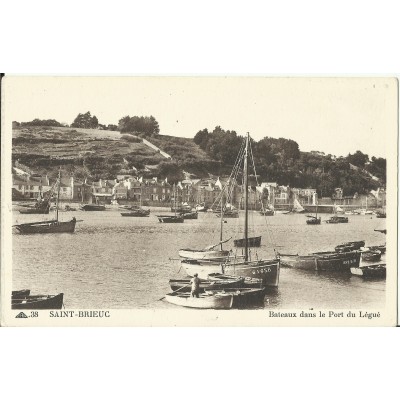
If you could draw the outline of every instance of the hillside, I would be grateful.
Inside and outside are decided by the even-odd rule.
[[[31,126],[13,129],[12,148],[13,161],[17,161],[40,174],[48,174],[54,177],[59,167],[71,174],[81,178],[89,177],[93,179],[104,178],[113,178],[118,174],[136,173],[138,171],[145,175],[163,174],[167,176],[172,172],[176,174],[180,168],[188,167],[193,162],[194,170],[201,171],[205,164],[212,162],[202,150],[190,139],[160,136],[150,138],[151,142],[173,156],[171,161],[167,159],[157,151],[144,144],[141,138],[126,134],[122,134],[118,131],[109,131],[93,129]]]

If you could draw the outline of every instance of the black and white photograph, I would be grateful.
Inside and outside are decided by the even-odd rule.
[[[6,284],[2,296],[3,317],[6,325],[82,325],[239,326],[334,325],[389,326],[396,325],[397,237],[396,183],[398,79],[387,77],[307,77],[135,76],[7,76],[3,78],[5,139],[2,144],[2,215],[10,248],[2,277]]]

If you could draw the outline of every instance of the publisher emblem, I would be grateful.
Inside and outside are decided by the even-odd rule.
[[[28,318],[28,316],[23,312],[19,312],[21,313],[17,314],[15,318]]]

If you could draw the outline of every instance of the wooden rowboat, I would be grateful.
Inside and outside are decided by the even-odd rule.
[[[233,294],[233,302],[232,307],[238,307],[238,308],[256,304],[260,304],[264,302],[265,294],[265,288],[234,288],[214,289],[210,288],[205,290],[206,293],[215,294]]]
[[[230,252],[227,250],[207,250],[179,249],[179,256],[184,259],[200,260],[204,260],[204,261],[208,260],[221,261],[225,260],[229,255]]]
[[[370,265],[355,267],[351,268],[351,273],[355,275],[361,276],[365,278],[385,278],[386,276],[386,264],[373,264],[375,265]]]
[[[184,222],[184,218],[179,216],[171,215],[157,215],[157,217],[160,223],[182,223]]]
[[[12,298],[12,309],[28,309],[32,310],[41,309],[61,309],[63,302],[63,293],[56,295],[49,295],[45,296],[41,295],[31,296],[27,296],[20,298]]]
[[[181,293],[172,293],[166,294],[165,299],[169,303],[185,307],[201,309],[228,309],[232,308],[233,302],[233,294],[225,294],[221,293],[213,294],[200,293],[199,298],[195,297],[192,297],[190,293]]]

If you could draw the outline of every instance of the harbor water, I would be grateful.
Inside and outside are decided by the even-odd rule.
[[[13,232],[13,290],[30,289],[32,294],[49,294],[64,293],[64,304],[66,309],[144,309],[177,307],[158,299],[171,291],[168,282],[170,278],[186,277],[178,259],[178,250],[182,248],[200,249],[219,242],[221,220],[211,213],[200,213],[198,220],[187,220],[180,224],[160,224],[155,214],[166,214],[154,208],[148,218],[137,218],[121,217],[119,209],[110,207],[107,211],[86,212],[82,211],[59,212],[60,221],[70,220],[73,216],[82,222],[77,223],[75,233],[67,234],[23,235]],[[323,222],[331,215],[322,215],[322,225],[306,225],[306,216],[302,214],[279,214],[269,218],[250,211],[250,236],[262,235],[261,248],[252,249],[252,258],[272,258],[275,250],[283,254],[305,254],[316,251],[329,251],[342,242],[365,240],[366,246],[384,244],[386,237],[373,229],[385,229],[385,220],[373,216],[349,215],[349,224],[327,224]],[[385,305],[385,280],[366,280],[358,276],[282,268],[279,287],[268,292],[265,298],[264,307],[273,309],[310,308],[314,307],[331,309],[381,307]],[[233,239],[243,237],[243,214],[237,219],[227,219],[223,226],[223,239],[233,238],[224,245],[225,250],[233,248]],[[13,215],[14,223],[20,223],[51,219],[53,215],[23,215],[14,210]],[[388,265],[388,269],[397,267]]]

